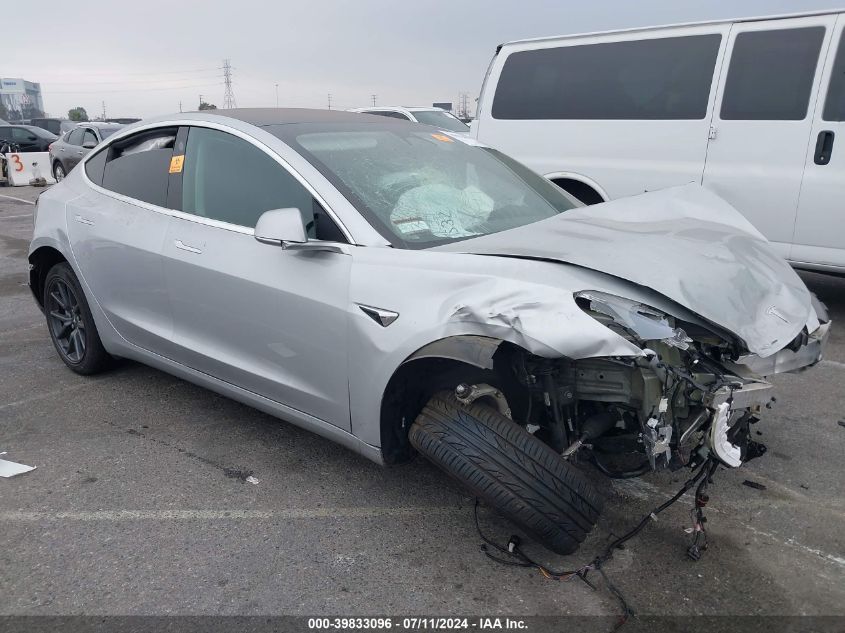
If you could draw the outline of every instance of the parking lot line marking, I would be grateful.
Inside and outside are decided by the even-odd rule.
[[[15,215],[11,216],[0,215],[0,219],[12,219],[25,218],[29,218],[33,217],[33,214],[23,214],[19,215]]]
[[[44,393],[34,396],[0,405],[0,410],[18,406],[54,396],[70,391],[92,386],[97,383],[86,383],[71,385],[64,388]]]
[[[421,516],[438,515],[466,512],[466,508],[460,508],[456,506],[433,506],[431,507],[354,507],[269,510],[132,510],[60,511],[47,512],[39,511],[18,511],[12,510],[0,511],[0,522],[26,523],[53,520],[86,522],[90,521],[185,520],[251,520],[262,519],[266,520],[279,519],[285,520]]]
[[[829,360],[823,360],[818,363],[824,366],[833,367],[841,369],[845,369],[845,363],[837,361]]]
[[[34,202],[24,199],[12,196],[1,194],[0,193],[0,198],[4,198],[12,200],[35,206],[35,202]]]

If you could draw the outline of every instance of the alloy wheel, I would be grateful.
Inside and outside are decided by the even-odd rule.
[[[54,279],[51,283],[47,296],[47,304],[46,308],[50,330],[61,352],[69,362],[76,364],[81,362],[84,358],[87,345],[86,329],[79,300],[73,288],[62,279]]]

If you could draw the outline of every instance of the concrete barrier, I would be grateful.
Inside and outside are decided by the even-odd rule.
[[[28,152],[24,153],[9,153],[5,155],[9,180],[9,184],[13,186],[22,186],[29,185],[32,180],[38,178],[43,178],[49,183],[55,183],[50,166],[50,156],[48,152]]]

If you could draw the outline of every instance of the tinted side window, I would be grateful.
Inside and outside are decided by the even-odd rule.
[[[176,135],[176,129],[159,129],[139,133],[110,146],[104,172],[103,187],[110,190],[144,202],[166,207],[167,187],[172,150]]]
[[[300,209],[310,237],[321,239],[343,240],[342,236],[305,187],[301,184],[285,169],[262,150],[242,139],[227,133],[207,128],[193,127],[189,131],[183,169],[182,190],[182,211],[204,217],[254,229],[260,215],[267,210],[291,207]]]
[[[823,113],[823,119],[830,121],[841,121],[845,120],[845,32],[844,30],[841,38],[840,38],[830,80],[829,86]]]
[[[366,112],[369,114],[391,118],[400,119],[406,121],[411,121],[408,117],[402,113],[390,111],[374,111],[370,112]]]
[[[101,150],[85,162],[85,172],[89,179],[96,184],[102,186],[104,171],[108,150]]]
[[[499,79],[492,107],[492,117],[500,119],[703,119],[706,114],[715,63],[721,39],[719,34],[701,35],[551,48],[513,53],[506,60]]]
[[[76,128],[71,131],[68,135],[66,139],[67,143],[72,145],[81,146],[84,133],[83,128]]]
[[[13,140],[17,142],[25,141],[26,142],[30,142],[34,141],[38,139],[37,135],[33,132],[24,128],[20,128],[12,127],[11,130],[11,135]]]
[[[824,35],[824,26],[792,29],[738,33],[735,41],[726,82],[720,115],[722,120],[803,120],[807,113],[811,89]]]

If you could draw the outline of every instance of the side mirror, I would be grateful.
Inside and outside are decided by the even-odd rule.
[[[299,208],[283,208],[264,212],[259,218],[254,231],[254,236],[257,241],[268,244],[280,245],[285,249],[288,245],[305,244],[308,240],[306,231]]]
[[[98,144],[94,141],[85,141],[82,145],[83,150],[84,149],[94,149],[97,145]]]

